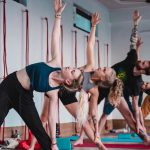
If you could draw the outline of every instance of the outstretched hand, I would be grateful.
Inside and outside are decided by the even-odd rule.
[[[66,3],[62,3],[62,0],[54,0],[54,6],[55,14],[57,14],[61,15],[66,5]]]
[[[57,146],[58,145],[52,145],[51,148],[53,150],[59,150]]]
[[[134,24],[138,25],[139,23],[142,18],[142,16],[140,15],[138,10],[135,10],[133,13],[133,20]]]
[[[92,26],[96,26],[100,21],[101,19],[100,18],[100,14],[98,12],[94,12],[96,13],[92,14],[92,21],[91,19]]]

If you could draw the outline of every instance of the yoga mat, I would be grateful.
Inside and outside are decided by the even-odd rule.
[[[141,143],[144,141],[142,140],[138,137],[132,137],[129,139],[121,139],[117,137],[112,137],[114,138],[108,137],[103,137],[105,138],[101,138],[101,141],[105,143],[106,142],[111,142],[109,143],[114,142],[112,143],[116,142],[114,143],[121,143],[119,142],[123,143],[127,142],[128,143]]]
[[[114,142],[112,143],[116,142],[114,143],[121,143],[119,142],[123,143],[127,142],[128,143],[141,143],[144,141],[142,140],[137,136],[135,137],[130,136],[132,137],[129,139],[121,139],[117,137],[105,137],[101,138],[101,141],[104,142],[110,142],[108,143]],[[78,140],[79,136],[69,136],[71,137],[66,137],[70,139],[70,141],[74,141]]]
[[[127,150],[127,148],[131,149],[129,148],[134,149],[150,149],[150,146],[146,146],[143,144],[130,144],[132,143],[128,144],[123,144],[121,143],[117,144],[119,143],[110,144],[106,143],[108,144],[104,143],[104,145],[108,148],[126,148]],[[73,146],[76,147],[96,147],[96,144],[92,143],[91,141],[85,140],[84,143],[85,144]]]

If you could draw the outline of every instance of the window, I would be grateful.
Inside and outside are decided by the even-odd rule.
[[[83,9],[75,4],[74,3],[75,14],[74,23],[74,27],[75,27],[85,32],[90,33],[91,29],[91,13],[90,13],[87,11]],[[98,36],[98,27],[96,30],[96,36]]]
[[[25,5],[23,6],[27,6],[27,0],[13,0],[19,3]]]

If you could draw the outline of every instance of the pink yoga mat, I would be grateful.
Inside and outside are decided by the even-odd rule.
[[[120,144],[122,143],[117,144],[119,143],[111,144],[113,143],[110,144],[106,143],[108,144],[104,143],[104,145],[108,148],[125,148],[140,149],[150,149],[150,146],[147,146],[143,144],[138,144],[134,143],[136,144],[130,144],[132,143],[128,144],[130,143],[126,144]],[[84,144],[80,145],[73,146],[76,147],[96,147],[96,144],[95,144],[90,141],[85,141]]]

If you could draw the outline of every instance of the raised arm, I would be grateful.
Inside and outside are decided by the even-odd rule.
[[[142,17],[140,15],[138,10],[135,10],[133,13],[133,18],[132,16],[133,22],[133,27],[130,39],[131,44],[130,45],[130,49],[132,50],[133,49],[137,50],[137,46],[136,48],[137,44],[136,46],[138,39],[138,26],[140,22]]]
[[[51,41],[51,56],[52,58],[51,63],[54,63],[52,64],[60,67],[61,65],[61,58],[59,49],[60,47],[59,41],[60,37],[60,31],[61,19],[61,15],[65,7],[65,5],[64,3],[63,5],[61,0],[54,0],[54,4],[55,16],[54,26],[53,27]]]
[[[93,60],[95,60],[94,56],[94,52],[95,40],[96,27],[97,25],[100,21],[100,17],[99,12],[98,14],[97,12],[93,14],[92,17],[91,23],[92,25],[91,31],[88,39],[87,48],[87,55],[86,53],[87,57],[87,61],[86,68],[85,66],[86,71],[88,71],[92,70],[95,66],[95,61]]]
[[[137,62],[138,58],[138,50],[140,49],[137,49],[138,35],[138,26],[141,19],[141,16],[140,16],[138,11],[136,9],[133,13],[133,18],[132,16],[133,23],[133,27],[130,39],[131,44],[130,45],[130,50],[127,55],[126,60],[127,61],[129,65],[133,65],[135,66]]]
[[[141,47],[143,43],[143,42],[139,36],[136,44],[136,48],[137,52],[138,60],[140,60],[140,55]]]
[[[131,38],[130,37],[131,44],[130,48],[132,49],[132,48],[136,49],[137,55],[137,60],[139,60],[140,55],[139,55],[141,48],[141,46],[143,43],[141,39],[141,37],[140,39],[137,35],[137,30],[140,20],[141,22],[141,18],[142,18],[137,10],[135,10],[133,14],[133,21],[134,27],[132,31]],[[142,74],[143,72],[144,74],[144,70],[140,70],[136,68],[138,67],[134,67],[133,74],[134,72],[134,76],[138,76]]]

